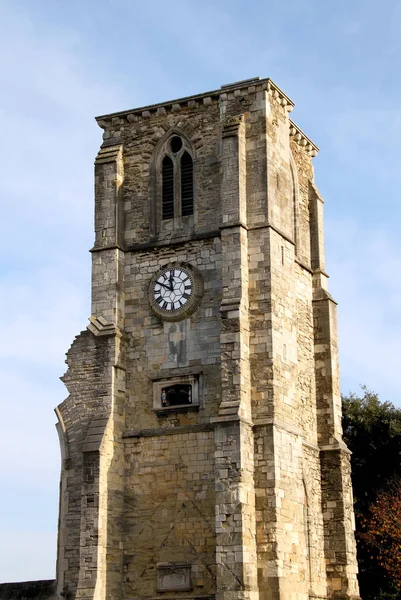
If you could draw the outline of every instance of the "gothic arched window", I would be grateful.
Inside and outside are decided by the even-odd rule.
[[[162,180],[162,218],[163,220],[192,215],[194,211],[193,159],[187,144],[184,139],[177,135],[173,135],[167,142],[165,146],[165,155],[162,162],[161,174]]]

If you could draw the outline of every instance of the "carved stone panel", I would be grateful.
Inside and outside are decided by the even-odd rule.
[[[189,591],[192,589],[191,580],[191,565],[187,563],[159,563],[157,566],[157,591],[161,592],[176,591]]]

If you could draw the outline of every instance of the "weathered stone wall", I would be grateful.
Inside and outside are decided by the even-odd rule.
[[[125,371],[122,367],[123,359],[116,330],[102,331],[92,325],[90,330],[82,333],[75,340],[67,355],[68,372],[62,377],[71,395],[56,409],[59,420],[59,432],[63,458],[60,489],[60,508],[57,565],[57,595],[85,598],[95,593],[99,597],[110,596],[121,583],[122,556],[120,542],[122,535],[122,484],[121,467],[123,461],[121,431],[122,425]],[[109,503],[113,506],[112,512]]]
[[[161,111],[141,117],[134,115],[132,121],[124,122],[117,128],[120,133],[119,139],[124,148],[124,179],[123,202],[125,218],[124,240],[127,246],[149,242],[150,237],[155,237],[168,240],[218,230],[220,223],[220,157],[219,102],[215,99],[209,103],[198,102],[191,106],[183,104],[179,110]],[[159,158],[158,149],[167,136],[174,132],[183,135],[190,141],[194,151],[194,163],[195,213],[193,217],[183,217],[162,223],[160,199],[156,194],[157,184],[155,171]]]
[[[57,569],[57,581],[59,594],[64,588],[77,591],[81,562],[80,551],[82,495],[82,487],[84,480],[83,468],[85,455],[82,451],[91,420],[98,411],[103,415],[108,412],[105,404],[108,394],[107,385],[103,375],[109,357],[107,339],[103,338],[99,340],[87,331],[77,337],[67,355],[67,360],[70,368],[63,380],[71,394],[57,409],[60,422],[59,433],[64,451],[61,480],[60,505]]]
[[[126,258],[125,273],[126,318],[125,327],[127,334],[127,385],[126,428],[149,428],[203,422],[217,411],[221,396],[220,383],[220,351],[221,253],[221,240],[217,237],[202,241],[195,241],[179,246],[166,246],[155,249],[150,256],[148,251],[135,252]],[[149,282],[153,274],[163,266],[176,261],[189,263],[197,268],[204,280],[204,295],[199,309],[187,319],[176,322],[163,321],[151,312],[147,301]],[[199,412],[176,414],[170,417],[158,417],[153,408],[153,396],[152,385],[155,380],[188,373],[201,374],[201,384]]]
[[[191,564],[194,593],[210,594],[215,592],[216,566],[215,514],[214,445],[213,431],[196,431],[164,435],[159,431],[152,436],[140,434],[126,439],[125,505],[124,516],[124,574],[123,597],[144,597],[156,595],[156,576],[158,564],[172,561]]]
[[[313,183],[312,158],[317,149],[287,117],[293,103],[269,80],[253,81],[183,100],[99,118],[105,140],[96,160],[95,179],[96,206],[92,280],[92,315],[89,330],[74,343],[68,357],[69,369],[65,380],[71,395],[59,409],[61,435],[65,458],[61,494],[58,587],[79,598],[120,598],[199,597],[221,600],[297,600],[353,597],[357,592],[348,456],[341,440],[335,305],[327,291],[324,254],[322,201]],[[149,280],[164,266],[174,263],[189,263],[202,278],[204,291],[199,307],[188,317],[171,323],[152,312],[148,299]],[[194,157],[194,215],[162,221],[160,168],[164,146],[172,134],[181,136]],[[160,380],[194,375],[199,382],[199,404],[166,414],[153,404],[153,389]]]

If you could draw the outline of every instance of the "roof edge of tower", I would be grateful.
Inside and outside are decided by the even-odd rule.
[[[102,115],[95,117],[97,123],[103,130],[110,126],[110,120],[117,119],[116,120],[125,118],[129,121],[137,121],[139,117],[149,118],[152,113],[161,114],[166,114],[166,110],[178,111],[185,106],[192,108],[196,107],[201,100],[206,105],[211,104],[213,100],[226,100],[229,93],[235,96],[240,96],[257,91],[266,90],[274,97],[287,112],[291,112],[295,106],[292,100],[269,78],[254,77],[249,79],[239,81],[223,85],[218,89],[162,102],[117,112]],[[290,136],[301,146],[305,147],[306,151],[313,157],[317,155],[319,149],[291,119],[290,122]]]
[[[298,127],[290,118],[290,128],[289,132],[291,137],[293,137],[294,141],[298,143],[302,147],[304,147],[307,152],[313,157],[317,155],[319,151],[319,147],[304,133],[300,127]]]
[[[246,90],[249,92],[256,90],[256,88],[265,89],[272,92],[276,98],[280,98],[281,104],[291,110],[294,106],[293,101],[269,78],[260,79],[259,77],[243,80],[223,85],[218,89],[162,102],[117,112],[101,115],[95,118],[101,128],[102,126],[99,121],[107,120],[111,118],[127,116],[131,114],[135,115],[146,111],[153,112],[160,108],[169,108],[176,104],[184,105],[193,102],[199,101],[209,97],[217,99],[225,94],[239,90]]]

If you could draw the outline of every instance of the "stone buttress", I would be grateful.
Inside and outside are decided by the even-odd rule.
[[[318,149],[288,117],[294,104],[270,80],[255,78],[191,97],[98,118],[104,141],[95,162],[95,242],[92,252],[92,312],[87,329],[77,336],[67,355],[68,370],[63,379],[70,396],[56,409],[62,456],[57,571],[58,598],[154,600],[161,598],[180,600],[349,600],[358,598],[349,453],[342,440],[337,341],[336,305],[328,291],[324,265],[323,202],[315,186],[312,161]],[[181,273],[192,281],[188,294],[169,308],[162,298],[171,297]]]

